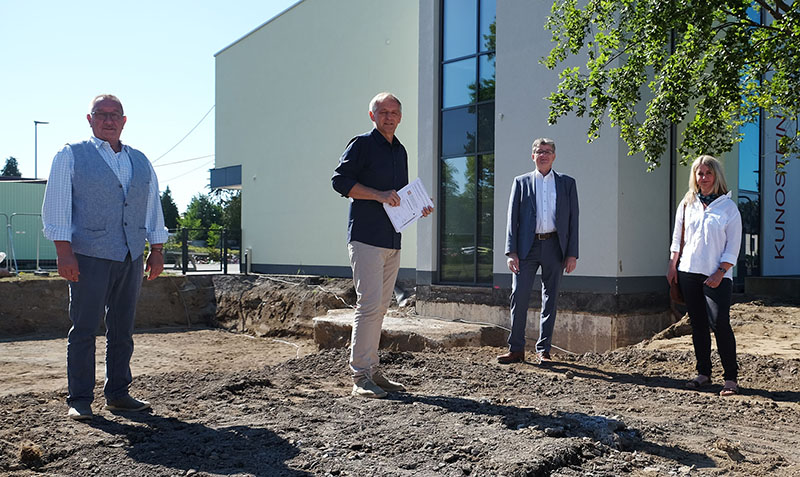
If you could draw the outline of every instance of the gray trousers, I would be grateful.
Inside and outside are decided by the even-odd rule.
[[[101,319],[105,318],[106,336],[106,357],[104,395],[109,400],[117,399],[125,396],[132,381],[130,362],[134,346],[132,337],[134,326],[135,308],[143,278],[143,256],[131,262],[129,255],[123,263],[76,254],[79,268],[79,281],[69,283],[70,293],[69,315],[72,325],[68,335],[67,353],[68,403],[92,403],[94,396],[95,374],[95,336]]]
[[[546,240],[535,240],[532,248],[525,259],[520,259],[519,268],[519,273],[513,275],[511,302],[511,332],[508,339],[509,349],[515,352],[524,351],[525,345],[525,334],[530,296],[537,271],[541,266],[542,289],[541,294],[540,332],[536,347],[536,352],[549,352],[552,344],[552,337],[556,316],[557,300],[560,281],[563,274],[563,257],[557,236]]]

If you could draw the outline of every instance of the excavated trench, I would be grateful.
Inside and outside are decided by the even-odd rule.
[[[186,276],[163,275],[152,282],[144,282],[137,310],[136,329],[216,327],[258,336],[312,336],[311,319],[335,308],[345,308],[355,303],[355,293],[350,279],[330,279],[317,277],[295,276],[190,275]],[[10,277],[0,281],[0,339],[11,339],[30,336],[45,337],[65,336],[70,326],[67,314],[68,304],[68,285],[63,279],[52,277],[47,279]]]

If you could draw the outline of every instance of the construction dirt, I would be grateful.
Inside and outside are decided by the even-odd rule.
[[[103,409],[101,396],[92,406],[96,416],[87,424],[66,419],[64,338],[0,341],[0,474],[20,476],[45,475],[76,476],[319,476],[681,476],[710,475],[790,477],[800,473],[800,307],[748,300],[734,305],[733,322],[739,349],[741,395],[719,398],[722,377],[715,352],[713,385],[699,391],[686,390],[683,383],[694,375],[694,359],[685,323],[663,333],[661,338],[604,354],[561,355],[547,368],[530,362],[502,367],[494,361],[501,348],[466,348],[417,352],[380,352],[386,373],[407,385],[408,391],[377,400],[351,398],[346,349],[317,350],[305,327],[283,327],[281,334],[257,333],[240,320],[247,334],[211,328],[137,333],[131,394],[153,402],[152,413],[113,414]],[[98,363],[102,363],[103,339],[98,339]]]

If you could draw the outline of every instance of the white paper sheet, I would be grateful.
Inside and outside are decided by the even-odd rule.
[[[398,191],[401,201],[400,205],[393,207],[384,203],[383,205],[393,225],[395,230],[399,233],[422,217],[422,211],[424,207],[435,207],[429,196],[421,180],[418,178],[413,181]]]

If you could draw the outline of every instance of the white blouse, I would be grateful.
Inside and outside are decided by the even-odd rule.
[[[704,209],[701,201],[697,198],[686,207],[683,200],[677,209],[670,252],[678,252],[680,248],[682,227],[684,223],[684,206],[685,214],[684,249],[679,261],[678,270],[683,272],[696,273],[708,276],[714,274],[722,262],[737,263],[741,240],[742,228],[741,218],[737,205],[731,198],[731,192],[719,197]],[[733,279],[732,266],[725,274],[725,278]]]

